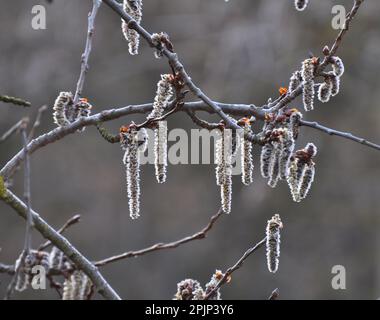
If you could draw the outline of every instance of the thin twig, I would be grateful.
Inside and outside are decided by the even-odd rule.
[[[326,127],[322,125],[317,122],[312,122],[301,120],[300,123],[301,126],[311,127],[312,128],[323,132],[328,134],[329,135],[333,135],[337,136],[354,141],[361,144],[374,149],[379,150],[380,150],[380,145],[374,143],[367,140],[363,138],[358,137],[348,132],[337,131],[337,130]]]
[[[332,46],[330,50],[329,49],[329,54],[325,57],[323,61],[318,68],[318,72],[322,72],[325,68],[330,62],[331,58],[335,55],[340,46],[345,35],[348,31],[351,23],[353,19],[356,15],[360,7],[364,1],[365,0],[355,0],[352,8],[350,12],[346,17],[344,27],[339,33]]]
[[[266,243],[266,238],[264,238],[254,246],[247,250],[239,260],[231,267],[227,269],[222,278],[212,290],[205,296],[204,300],[208,300],[209,298],[213,296],[220,287],[227,282],[227,280],[231,275],[232,273],[242,267],[242,266],[244,262],[250,255],[261,247]]]
[[[30,141],[33,139],[36,129],[40,126],[41,122],[41,119],[44,112],[48,109],[46,105],[42,105],[38,110],[36,118],[34,123],[29,133],[28,137],[28,141]]]
[[[204,239],[207,235],[207,234],[212,228],[216,222],[223,214],[222,210],[220,208],[217,213],[211,217],[207,225],[200,231],[190,236],[185,237],[179,240],[167,243],[158,243],[146,248],[140,250],[134,251],[130,251],[117,255],[95,262],[94,265],[99,267],[101,266],[128,258],[140,256],[152,252],[167,249],[177,248],[179,246],[192,241],[197,240]]]
[[[81,59],[81,68],[80,75],[78,80],[74,97],[74,105],[76,105],[82,95],[86,74],[88,70],[89,66],[88,62],[92,47],[92,42],[94,31],[94,25],[97,13],[100,6],[102,2],[101,0],[93,0],[93,5],[92,10],[88,17],[88,26],[86,42],[85,49]]]
[[[64,233],[66,229],[67,229],[71,226],[79,222],[81,218],[82,217],[78,214],[79,215],[75,215],[68,220],[61,228],[57,230],[57,233],[62,234]],[[42,251],[48,248],[48,247],[52,245],[51,241],[49,240],[39,246],[37,250],[40,251]]]
[[[27,212],[26,227],[25,236],[24,249],[27,255],[31,254],[30,253],[31,247],[31,234],[33,226],[33,220],[31,212],[31,188],[30,181],[31,177],[29,156],[27,151],[28,139],[26,131],[27,123],[24,122],[23,126],[21,127],[21,131],[24,148],[23,150],[24,154],[24,198],[27,208]]]
[[[211,123],[197,117],[194,111],[187,110],[187,113],[193,122],[197,125],[203,128],[208,130],[212,130],[220,128],[220,123]]]
[[[23,124],[25,120],[26,119],[21,119],[1,136],[0,140],[0,144],[1,143],[5,141],[20,130],[20,128]]]

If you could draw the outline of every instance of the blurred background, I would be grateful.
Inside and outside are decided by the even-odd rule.
[[[280,267],[275,276],[267,271],[264,248],[255,253],[221,290],[223,299],[266,299],[274,288],[279,288],[281,299],[376,299],[380,297],[380,183],[380,152],[350,141],[327,135],[309,128],[302,128],[298,147],[313,141],[318,147],[315,182],[308,197],[300,205],[293,202],[286,184],[282,183],[275,189],[269,188],[259,173],[259,148],[255,147],[255,182],[249,187],[243,187],[238,176],[234,177],[232,214],[222,217],[204,240],[191,242],[179,248],[153,253],[134,259],[127,259],[101,268],[102,274],[124,299],[171,299],[176,291],[176,284],[186,278],[194,278],[205,284],[216,269],[225,270],[236,262],[245,250],[264,237],[266,222],[275,213],[279,213],[283,221]],[[173,241],[199,231],[219,208],[219,191],[215,184],[214,165],[169,165],[167,184],[156,184],[153,165],[142,167],[142,216],[134,222],[129,217],[121,148],[103,141],[93,126],[81,134],[71,135],[32,154],[32,184],[33,208],[56,229],[74,214],[82,214],[82,221],[65,233],[69,240],[90,259],[97,260],[126,251],[143,248],[157,242]],[[150,31],[168,33],[180,58],[196,83],[213,99],[218,101],[263,104],[270,97],[278,97],[277,88],[287,85],[291,74],[309,54],[320,55],[324,45],[332,43],[337,33],[331,26],[333,1],[312,1],[304,12],[295,11],[292,0],[144,0],[143,25]],[[23,116],[35,116],[37,108],[44,104],[51,107],[59,91],[75,91],[87,29],[87,14],[91,8],[91,1],[72,0],[47,2],[32,0],[0,1],[0,93],[22,97],[33,102],[30,110],[0,103],[0,128],[3,133]],[[378,75],[380,70],[380,2],[369,0],[364,3],[339,53],[346,66],[339,95],[326,104],[316,103],[316,110],[305,115],[306,119],[319,121],[324,125],[380,142],[380,95]],[[84,94],[94,106],[94,111],[153,101],[159,74],[170,72],[165,59],[156,60],[150,48],[143,42],[138,56],[130,56],[120,29],[120,18],[104,4],[99,13]],[[0,202],[0,262],[12,264],[23,247],[24,222],[8,207]],[[47,9],[47,30],[31,29],[31,7],[42,3]],[[0,166],[4,165],[21,147],[19,135],[0,145]],[[334,290],[331,285],[333,265],[344,265],[347,277],[346,290]],[[30,289],[14,297],[18,299],[58,299],[54,290],[37,291]],[[194,125],[185,114],[177,114],[169,120],[169,127],[191,129]],[[124,118],[105,124],[109,130],[116,132],[121,124],[144,119],[140,116]],[[52,130],[54,126],[50,110],[44,116],[38,134]],[[15,176],[13,191],[22,197],[22,171]],[[0,297],[4,294],[11,277],[0,273]],[[34,231],[33,238],[35,246],[41,243],[41,237]],[[353,1],[339,1],[349,10]],[[302,108],[301,100],[296,100],[293,106]]]

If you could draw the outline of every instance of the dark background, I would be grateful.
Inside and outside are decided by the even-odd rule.
[[[128,299],[171,299],[176,290],[176,283],[188,276],[206,283],[217,267],[224,270],[235,262],[245,250],[264,237],[266,221],[275,213],[280,213],[284,223],[279,271],[274,275],[267,271],[263,248],[253,255],[222,290],[222,297],[232,299],[264,299],[278,286],[282,299],[375,299],[380,296],[379,233],[379,152],[361,145],[304,127],[297,145],[302,148],[309,140],[319,147],[316,178],[309,197],[300,204],[292,202],[287,186],[283,183],[272,191],[259,174],[259,148],[255,147],[255,182],[249,187],[243,187],[238,176],[234,178],[233,212],[221,219],[205,240],[190,243],[181,247],[115,263],[100,270],[122,297]],[[219,207],[219,194],[215,181],[213,165],[178,165],[169,167],[167,184],[156,184],[152,164],[142,167],[142,214],[136,222],[129,219],[121,148],[102,141],[93,126],[81,134],[72,135],[35,153],[32,158],[32,182],[33,208],[57,229],[73,214],[82,214],[82,222],[69,230],[67,237],[85,256],[95,260],[133,249],[139,249],[157,242],[175,240],[200,230]],[[304,13],[294,10],[293,0],[229,0],[144,0],[143,25],[150,31],[166,31],[194,81],[214,100],[262,104],[271,96],[276,98],[278,87],[287,85],[290,75],[311,52],[319,56],[324,44],[331,44],[337,33],[331,26],[331,7],[336,1],[312,1]],[[45,103],[51,107],[59,91],[75,91],[86,32],[87,16],[92,1],[66,0],[49,5],[42,1],[0,1],[0,94],[20,96],[33,102],[32,108],[26,109],[0,103],[0,128],[3,133],[24,115],[34,116],[38,107]],[[379,76],[380,66],[380,2],[369,0],[364,3],[339,53],[346,65],[340,94],[327,104],[316,103],[316,111],[306,114],[305,118],[380,142]],[[84,93],[94,105],[94,111],[152,101],[160,74],[169,72],[166,60],[155,60],[150,48],[143,42],[138,56],[130,56],[120,30],[120,18],[103,4],[98,17],[92,55]],[[8,207],[0,202],[0,262],[13,263],[23,247],[24,222]],[[31,29],[31,7],[36,4],[45,4],[47,11],[47,29],[38,31]],[[331,267],[342,264],[347,270],[347,290],[336,291],[331,288]],[[20,148],[20,137],[16,136],[0,146],[0,164],[4,165]],[[22,299],[54,299],[58,296],[51,289],[41,292],[29,290],[14,297]],[[183,113],[170,118],[169,127],[192,128],[193,124]],[[45,114],[39,134],[54,129],[50,110]],[[22,171],[16,175],[12,190],[22,197]],[[136,117],[128,117],[106,124],[113,131]],[[10,278],[0,274],[0,296],[4,293]],[[42,240],[36,231],[32,236],[37,246]],[[349,10],[354,1],[338,1]],[[301,100],[296,100],[293,105],[302,109]]]

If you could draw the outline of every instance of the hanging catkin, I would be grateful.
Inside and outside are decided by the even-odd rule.
[[[301,73],[303,80],[303,102],[305,111],[309,111],[313,110],[314,106],[314,97],[315,93],[314,84],[314,58],[309,58],[311,59],[307,59],[303,62],[302,67]]]
[[[155,171],[156,179],[158,183],[165,183],[167,176],[167,121],[158,121],[158,127],[154,131],[154,144],[155,166]]]
[[[252,151],[253,147],[251,142],[249,140],[245,139],[244,135],[251,132],[251,128],[250,121],[247,117],[243,119],[244,122],[243,133],[241,136],[241,150],[242,172],[242,182],[243,184],[248,186],[249,185],[253,182],[253,169],[254,167],[252,155]]]
[[[299,202],[305,198],[309,192],[312,184],[314,180],[315,170],[315,164],[312,159],[314,158],[317,152],[317,149],[315,145],[309,142],[305,148],[306,149],[298,150],[294,155],[291,160],[290,169],[290,173],[287,180],[293,200],[296,202]]]
[[[155,171],[156,179],[158,183],[163,183],[166,181],[167,163],[167,125],[166,121],[158,121],[157,126],[154,130],[154,141]],[[171,82],[173,76],[169,74],[165,74],[161,76],[161,80],[157,84],[157,89],[155,99],[154,97],[153,109],[147,119],[153,119],[161,117],[169,101],[173,94],[173,90]]]
[[[274,273],[278,270],[280,253],[280,229],[282,229],[283,225],[279,215],[277,213],[268,221],[266,231],[266,247],[267,267],[270,272]]]
[[[139,155],[138,155],[140,143],[139,138],[139,131],[137,131],[136,126],[133,124],[128,127],[122,127],[120,131],[121,141],[121,145],[125,152],[123,160],[126,170],[127,194],[128,192],[130,218],[137,219],[140,215],[139,216],[140,208],[140,197],[141,193],[140,188],[140,166]]]
[[[61,127],[64,126],[68,125],[70,122],[67,117],[67,114],[68,110],[73,108],[73,96],[71,92],[60,92],[58,96],[55,101],[53,108],[53,117],[54,123]]]
[[[91,281],[86,274],[79,270],[75,270],[65,281],[64,283],[62,300],[86,300],[91,291],[91,287],[92,285]]]
[[[293,132],[288,129],[289,128],[284,128],[280,137],[280,143],[279,148],[280,146],[279,165],[280,179],[284,180],[285,179],[286,179],[289,173],[289,170],[290,158],[294,150],[295,144],[295,142],[293,136]]]
[[[139,42],[139,34],[134,30],[128,27],[128,25],[122,18],[122,31],[124,36],[128,43],[129,48],[129,52],[132,56],[138,54]],[[139,24],[142,19],[142,0],[123,0],[123,8],[125,12],[129,15]]]

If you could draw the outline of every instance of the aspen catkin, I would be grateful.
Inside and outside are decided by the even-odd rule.
[[[253,182],[253,170],[254,166],[252,156],[252,143],[246,139],[245,140],[244,134],[247,133],[251,132],[250,120],[247,118],[245,118],[244,126],[244,130],[243,134],[241,138],[241,149],[242,155],[241,153],[242,167],[242,180],[243,184],[248,186],[249,185]]]
[[[154,130],[155,139],[154,142],[155,166],[156,179],[158,183],[164,183],[167,177],[166,172],[167,174],[167,121],[158,121],[158,128]]]
[[[138,153],[139,149],[139,143],[138,132],[133,124],[127,128],[123,127],[121,129],[121,139],[122,147],[125,149],[125,153],[123,159],[126,169],[127,193],[128,193],[130,217],[133,219],[137,219],[140,215],[139,216],[140,208],[140,197],[141,193],[140,188],[140,165]]]
[[[330,76],[327,76],[325,79],[324,83],[322,83],[319,87],[318,94],[318,98],[321,102],[325,103],[329,101],[332,95],[333,84],[332,80]]]
[[[283,133],[281,137],[281,142],[280,146],[281,150],[280,149],[279,163],[280,179],[285,180],[287,177],[289,173],[289,168],[290,158],[294,150],[295,144],[292,131],[291,131],[284,127],[283,132]]]
[[[301,83],[302,78],[301,75],[300,71],[295,71],[292,75],[290,79],[289,86],[289,92],[292,92],[297,89],[297,88]]]
[[[314,84],[314,66],[313,59],[311,58],[305,60],[302,65],[302,70],[301,72],[303,80],[303,98],[304,110],[309,111],[313,110],[314,106],[314,97],[315,93]]]
[[[177,284],[177,291],[174,297],[174,300],[203,300],[204,294],[204,292],[200,284],[197,280],[190,279],[187,279],[183,280]]]
[[[70,122],[67,117],[67,114],[68,110],[73,108],[73,96],[71,92],[60,92],[60,93],[56,99],[53,108],[53,117],[54,123],[61,127],[64,126],[68,125]]]
[[[335,76],[340,77],[344,74],[345,69],[344,64],[341,58],[340,58],[336,56],[332,56],[331,59],[333,71],[335,75]]]
[[[266,247],[267,265],[270,272],[274,273],[278,270],[280,253],[280,230],[283,226],[280,216],[276,214],[268,221],[266,231]]]
[[[262,150],[260,160],[261,165],[260,167],[262,176],[265,178],[269,178],[269,171],[272,155],[274,151],[274,148],[271,142],[267,142],[262,148]]]
[[[138,54],[139,42],[139,36],[138,32],[134,30],[129,28],[127,23],[122,19],[122,31],[124,36],[128,43],[129,48],[129,52],[132,56]],[[142,18],[142,0],[123,0],[123,8],[125,12],[129,15],[139,24]]]

